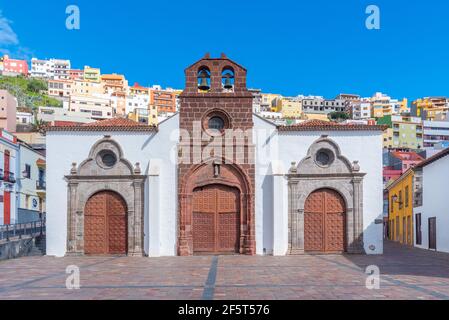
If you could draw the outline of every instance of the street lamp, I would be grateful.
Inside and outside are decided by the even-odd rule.
[[[393,202],[395,202],[401,205],[403,202],[401,201],[399,201],[399,199],[397,195],[395,195],[397,194],[393,195],[392,200],[393,198]]]

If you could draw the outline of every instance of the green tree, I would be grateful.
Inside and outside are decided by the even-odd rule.
[[[34,93],[38,93],[43,90],[47,90],[47,84],[43,81],[36,79],[30,79],[27,85],[27,91]]]
[[[350,115],[348,113],[344,112],[333,112],[329,113],[328,117],[330,120],[340,122],[345,120],[350,119]]]

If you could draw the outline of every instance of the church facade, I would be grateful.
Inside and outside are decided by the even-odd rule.
[[[178,113],[155,127],[145,126],[126,119],[115,119],[77,126],[49,127],[47,131],[47,254],[56,256],[75,255],[120,254],[155,257],[162,256],[215,254],[278,255],[320,253],[382,254],[383,250],[382,205],[382,126],[349,125],[312,121],[292,126],[277,126],[252,113],[252,95],[246,87],[246,69],[223,55],[219,59],[207,56],[185,69],[186,83]]]

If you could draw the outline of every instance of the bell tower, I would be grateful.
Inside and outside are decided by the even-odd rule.
[[[212,58],[208,54],[185,70],[186,88],[180,96],[180,142],[178,146],[178,186],[179,190],[178,243],[178,255],[190,255],[204,252],[218,254],[226,252],[232,252],[251,255],[255,254],[254,187],[254,147],[252,139],[253,120],[252,109],[253,96],[246,88],[246,69],[223,55],[219,58]]]

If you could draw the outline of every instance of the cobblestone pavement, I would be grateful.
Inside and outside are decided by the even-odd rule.
[[[439,253],[404,247],[397,244],[386,242],[384,256],[312,255],[281,257],[249,257],[245,256],[142,258],[120,257],[68,257],[64,258],[42,257],[30,257],[0,262],[0,300],[9,299],[193,299],[256,299],[442,299],[449,299],[449,254]],[[370,290],[365,287],[366,279],[365,268],[370,265],[378,265],[381,273],[380,290]],[[77,265],[80,270],[81,286],[80,290],[67,290],[66,285],[66,267],[70,265]]]

